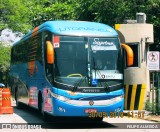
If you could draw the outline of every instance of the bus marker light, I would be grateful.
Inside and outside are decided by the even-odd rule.
[[[78,94],[76,92],[68,91],[67,93],[72,96],[76,96]]]
[[[54,36],[53,42],[54,46],[53,44],[54,48],[59,48],[60,46],[60,37],[58,36]]]

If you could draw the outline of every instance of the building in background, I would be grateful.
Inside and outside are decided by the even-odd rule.
[[[137,20],[127,20],[126,19],[125,24],[116,24],[115,27],[119,34],[121,43],[125,43],[131,47],[134,53],[134,63],[131,67],[125,66],[124,73],[125,94],[125,110],[143,110],[145,105],[146,96],[147,94],[150,90],[150,84],[149,71],[147,67],[147,53],[149,50],[149,45],[154,43],[153,28],[153,24],[147,24],[146,21],[146,14],[142,13],[137,13],[136,16]],[[124,63],[125,65],[125,60]]]

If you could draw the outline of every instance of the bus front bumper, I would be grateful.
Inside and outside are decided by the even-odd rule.
[[[57,116],[77,116],[85,117],[89,116],[89,112],[95,112],[100,113],[100,112],[105,114],[108,115],[111,113],[115,112],[118,113],[122,112],[124,108],[124,100],[123,95],[118,97],[117,97],[110,100],[92,101],[94,100],[88,101],[72,100],[64,101],[57,99],[53,99],[53,108],[52,115]]]

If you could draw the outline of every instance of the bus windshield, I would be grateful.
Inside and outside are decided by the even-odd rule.
[[[55,45],[53,41],[53,43],[55,51],[55,82],[57,82],[63,84],[75,86],[80,87],[88,87],[89,85],[89,80],[92,78],[102,79],[100,74],[108,75],[108,73],[117,74],[117,73],[121,73],[121,67],[122,69],[120,58],[121,57],[120,52],[120,47],[118,38],[95,38],[79,37],[63,36],[59,36],[59,41],[57,46],[56,47],[57,41]],[[117,77],[113,78],[104,78],[103,76],[103,79],[123,79],[120,77],[115,76]]]
[[[87,76],[87,68],[88,58],[87,60],[88,49],[86,45],[87,43],[87,39],[83,37],[78,37],[64,36],[60,36],[59,42],[59,46],[55,47],[54,45],[55,53],[55,81],[61,83],[75,86],[78,81]]]
[[[117,63],[118,59],[119,45],[118,46],[119,42],[118,39],[112,38],[91,38],[90,37],[89,42],[91,46],[91,55],[92,69],[101,70],[120,70],[117,68],[119,68]]]
[[[121,52],[118,38],[90,38],[89,41],[91,48],[90,52],[91,56],[90,59],[91,63],[92,77],[98,79],[122,79],[122,63]]]

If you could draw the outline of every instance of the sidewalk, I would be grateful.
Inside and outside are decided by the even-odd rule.
[[[145,120],[152,121],[159,123],[160,123],[160,115],[153,115],[151,112],[143,110],[145,112],[144,116],[145,117],[141,119]],[[124,112],[127,117],[127,112],[128,112],[130,111],[126,110]],[[137,110],[133,110],[134,113],[137,113],[139,111]]]
[[[159,123],[160,123],[160,115],[152,115],[151,112],[147,111],[145,111],[145,114],[143,120],[153,121]],[[16,107],[14,106],[16,106],[16,102],[14,98],[12,98],[12,106]],[[127,113],[129,111],[124,111],[124,113]],[[135,110],[134,112],[139,112]]]
[[[147,120],[156,122],[160,123],[160,115],[147,115],[149,116],[145,116],[144,119]]]
[[[153,121],[159,123],[160,123],[160,115],[154,115],[150,112],[149,111],[145,111],[144,121],[145,120]]]

